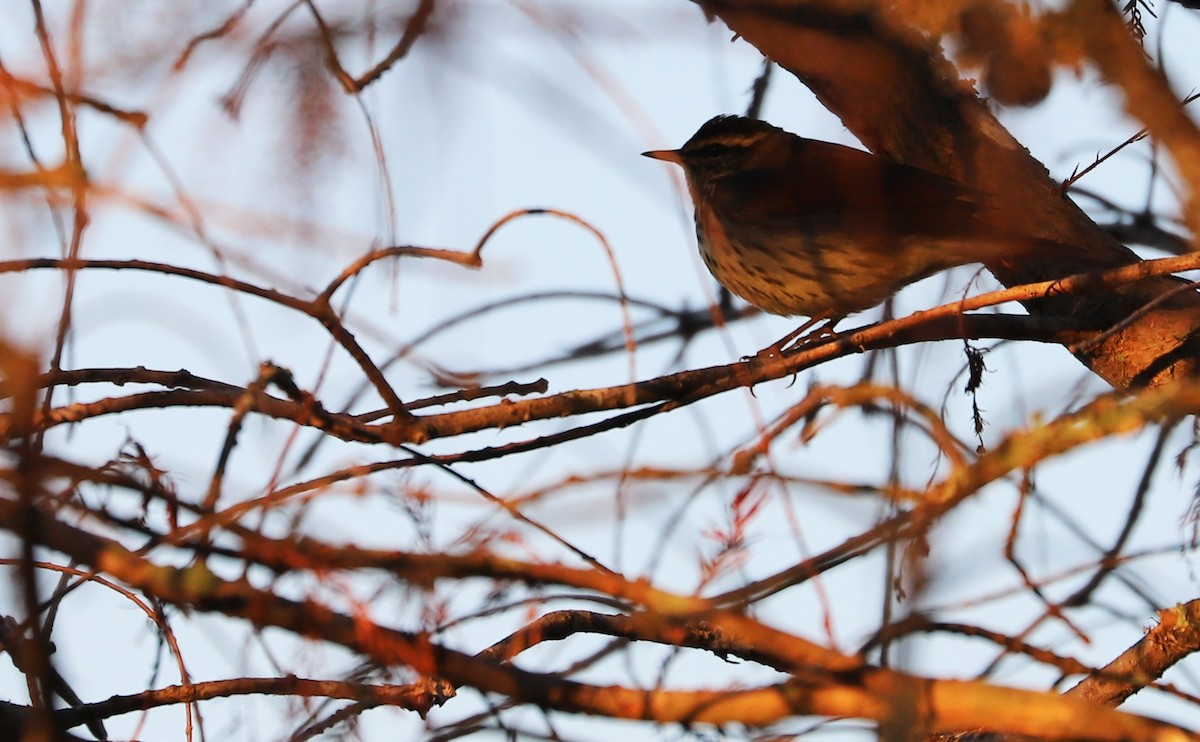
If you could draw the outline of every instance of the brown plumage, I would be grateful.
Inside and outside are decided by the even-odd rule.
[[[946,268],[987,260],[1014,248],[998,235],[996,223],[984,205],[985,196],[948,178],[840,145],[802,138],[760,121],[734,116],[719,116],[704,124],[681,149],[648,152],[644,155],[682,165],[693,200],[701,254],[714,276],[729,290],[763,310],[777,314],[838,317],[876,305],[906,285]]]

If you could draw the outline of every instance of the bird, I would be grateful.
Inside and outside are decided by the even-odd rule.
[[[734,115],[719,115],[708,121],[679,149],[646,151],[642,155],[682,166],[693,205],[699,250],[709,271],[728,290],[763,311],[777,315],[810,317],[810,322],[773,347],[777,349],[816,322],[831,319],[830,327],[845,316],[877,305],[907,285],[948,268],[1005,257],[1026,240],[1014,240],[1001,216],[988,206],[988,195],[944,176],[843,145],[801,137],[760,120]]]

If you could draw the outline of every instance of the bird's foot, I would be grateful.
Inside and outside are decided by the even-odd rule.
[[[756,358],[769,358],[780,357],[801,347],[828,338],[836,337],[835,326],[841,317],[831,317],[831,313],[826,312],[811,318],[800,326],[779,340],[757,353]]]

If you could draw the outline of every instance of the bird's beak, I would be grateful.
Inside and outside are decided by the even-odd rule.
[[[654,150],[641,153],[643,156],[655,159],[674,163],[682,165],[682,158],[678,150]]]

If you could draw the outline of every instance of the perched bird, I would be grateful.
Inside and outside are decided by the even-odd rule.
[[[643,155],[682,166],[694,206],[699,249],[709,270],[723,286],[758,308],[774,314],[834,320],[878,304],[908,284],[945,269],[995,258],[1017,249],[985,205],[986,195],[945,177],[841,145],[803,138],[758,120],[735,116],[718,116],[705,123],[680,149],[649,151]]]

